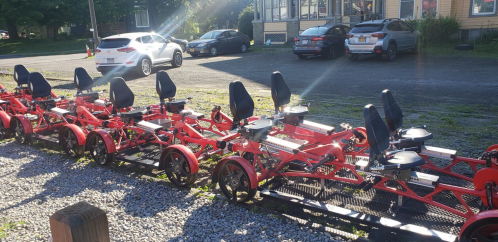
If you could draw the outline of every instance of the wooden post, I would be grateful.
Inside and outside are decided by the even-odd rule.
[[[94,242],[110,242],[108,223],[107,217],[104,211],[86,202],[80,202],[55,212],[50,218],[50,226],[53,242],[85,242],[89,241]]]

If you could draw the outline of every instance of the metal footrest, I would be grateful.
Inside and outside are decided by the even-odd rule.
[[[392,229],[398,229],[405,232],[408,232],[423,236],[426,236],[439,239],[443,241],[448,241],[455,242],[457,237],[454,235],[412,224],[403,223],[393,219],[360,213],[352,210],[300,197],[281,192],[271,191],[265,189],[260,192],[261,197],[270,199],[301,207],[318,212],[330,214],[350,220],[353,220],[365,224]]]
[[[71,112],[68,110],[56,107],[53,108],[51,108],[50,111],[51,112],[57,115],[62,116],[69,114]]]
[[[421,148],[420,154],[425,155],[432,157],[440,158],[445,159],[452,160],[456,155],[457,150],[452,150],[438,147],[428,146],[422,146],[422,150]]]
[[[288,141],[270,136],[267,136],[262,142],[263,144],[275,149],[280,150],[286,151],[292,153],[297,153],[298,151],[302,151],[304,148],[304,144],[299,144]]]
[[[150,132],[155,132],[163,129],[163,126],[161,125],[156,124],[146,121],[141,121],[137,123],[137,127],[138,127]]]
[[[180,114],[185,116],[186,117],[194,119],[199,119],[204,118],[204,114],[200,113],[190,110],[182,110]]]
[[[334,127],[317,123],[305,120],[304,119],[303,123],[299,123],[298,127],[310,130],[316,132],[328,135],[332,134],[335,129]]]

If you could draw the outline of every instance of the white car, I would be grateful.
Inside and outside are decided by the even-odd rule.
[[[104,75],[110,72],[115,72],[124,69],[130,69],[142,76],[146,76],[151,75],[152,67],[160,64],[171,63],[173,67],[181,67],[183,59],[181,46],[168,40],[157,34],[151,33],[128,33],[126,34],[115,35],[104,38],[95,51],[95,61],[97,70]]]

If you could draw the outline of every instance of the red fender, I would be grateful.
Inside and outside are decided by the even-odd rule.
[[[76,136],[79,145],[85,145],[86,143],[86,137],[84,133],[81,129],[81,128],[74,124],[66,124],[68,125],[64,125],[59,131],[59,139],[60,141],[62,138],[60,135],[61,134],[62,134],[64,130],[69,129],[71,129],[74,133]]]
[[[494,150],[498,150],[498,144],[493,144],[495,145],[491,145],[488,149],[487,147],[486,152],[493,151]]]
[[[8,129],[10,128],[10,124],[11,118],[6,112],[2,111],[0,111],[0,119],[2,122],[5,128]]]
[[[177,150],[184,154],[184,155],[189,163],[191,174],[197,173],[199,169],[199,165],[197,159],[194,154],[190,149],[185,146],[181,145],[171,145],[162,151],[160,158],[160,164],[159,168],[164,170],[165,166],[165,162],[164,160],[169,153],[174,150]]]
[[[459,241],[467,241],[468,239],[469,238],[465,238],[471,230],[476,229],[474,226],[477,225],[476,222],[493,223],[498,223],[498,210],[487,210],[474,215],[467,220],[462,227],[459,236]],[[465,230],[470,229],[467,231]]]
[[[11,122],[10,124],[15,120],[17,119],[20,120],[24,128],[26,134],[33,133],[33,129],[31,123],[27,117],[23,115],[15,115],[11,117]]]
[[[91,137],[98,134],[99,135],[102,137],[105,142],[108,153],[112,153],[116,152],[116,147],[113,139],[107,131],[101,129],[98,129],[91,131],[88,136],[87,141],[90,140],[90,136]]]
[[[218,181],[218,173],[221,168],[226,162],[231,160],[236,162],[242,166],[246,171],[248,174],[250,180],[251,188],[252,189],[254,189],[258,187],[258,180],[256,172],[253,166],[245,159],[241,157],[237,156],[231,156],[225,158],[218,162],[213,171],[213,174],[212,179],[213,183],[217,183]]]

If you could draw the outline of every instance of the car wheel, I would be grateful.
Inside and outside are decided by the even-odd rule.
[[[214,46],[210,48],[210,55],[212,56],[216,56],[218,54],[217,50],[218,49]]]
[[[152,66],[151,61],[147,58],[141,58],[137,66],[137,73],[141,76],[146,76],[150,75],[152,70]]]
[[[180,51],[175,51],[174,56],[173,54],[173,59],[171,63],[173,67],[180,67],[182,65],[183,59],[182,55]]]
[[[388,46],[387,52],[384,56],[383,54],[384,61],[385,60],[390,62],[395,60],[397,53],[397,48],[396,44],[392,43],[391,42]]]
[[[333,59],[337,58],[337,51],[335,46],[332,46],[329,51],[326,55],[326,58],[329,59]]]
[[[195,57],[199,56],[197,55],[199,54],[190,54],[190,56]]]
[[[350,54],[349,58],[348,59],[352,61],[354,61],[358,60],[359,56],[359,54]]]
[[[242,53],[246,53],[247,52],[247,48],[246,44],[242,44],[240,48],[240,52]]]
[[[421,39],[422,38],[417,38],[415,46],[413,50],[412,51],[413,54],[420,54],[422,52],[423,42]]]
[[[299,59],[306,59],[307,57],[307,56],[300,54],[297,55]]]

